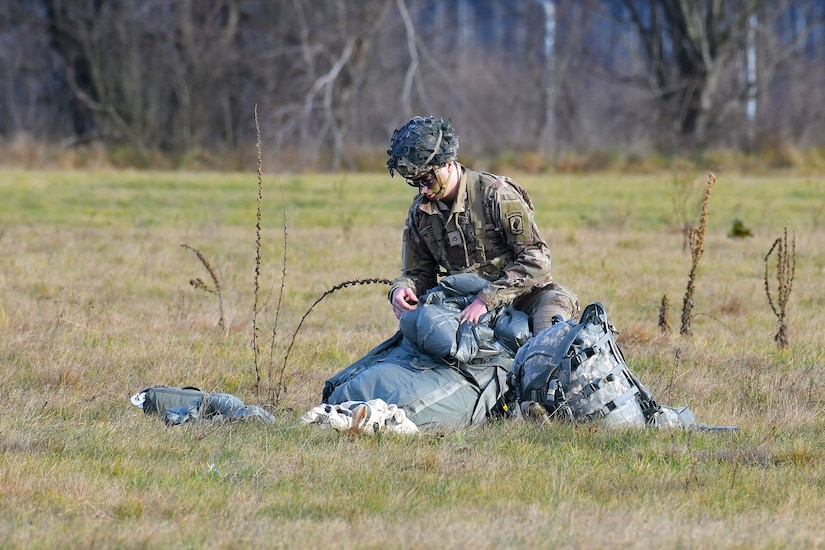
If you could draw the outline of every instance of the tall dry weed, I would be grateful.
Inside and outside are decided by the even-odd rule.
[[[670,195],[671,205],[675,223],[680,229],[683,239],[683,250],[688,250],[689,242],[692,197],[696,188],[695,164],[687,159],[675,158],[671,165]]]
[[[190,279],[189,283],[194,288],[217,296],[219,304],[219,317],[217,325],[222,331],[226,331],[227,327],[224,312],[223,289],[222,281],[216,268],[201,251],[185,243],[180,246],[193,252],[210,275],[214,287],[210,287],[200,278]]]
[[[698,228],[690,226],[688,232],[692,263],[686,290],[684,297],[681,321],[680,334],[684,336],[690,336],[692,332],[691,324],[692,320],[693,299],[695,291],[698,264],[704,252],[703,248],[708,216],[709,201],[712,187],[716,181],[716,177],[713,173],[709,173],[705,192],[702,204],[702,208]]]
[[[258,315],[261,309],[260,286],[261,264],[261,242],[262,222],[263,188],[262,173],[263,169],[261,136],[256,103],[254,111],[254,117],[256,129],[257,175],[257,200],[255,238],[255,257],[253,285],[252,337],[251,342],[255,375],[255,384],[256,394],[260,399],[260,384],[261,380],[260,357],[261,351],[258,339],[260,330],[258,324]]]
[[[291,338],[288,346],[284,355],[283,362],[280,370],[278,384],[275,391],[274,400],[276,404],[279,402],[282,393],[286,391],[286,387],[284,383],[284,377],[289,357],[293,348],[297,335],[307,317],[322,300],[334,293],[348,287],[362,285],[379,284],[392,285],[391,280],[380,278],[369,278],[367,279],[361,279],[344,281],[332,287],[321,294],[306,311],[301,318]]]
[[[388,279],[374,278],[348,280],[338,284],[326,291],[308,308],[299,321],[283,354],[283,360],[279,371],[277,384],[273,386],[272,370],[274,365],[279,321],[287,273],[288,228],[286,204],[282,187],[281,189],[283,224],[283,249],[282,266],[279,292],[275,306],[275,314],[269,344],[269,355],[267,371],[268,395],[271,403],[277,406],[287,389],[284,380],[289,358],[297,336],[306,318],[323,299],[339,290],[352,286],[375,284],[392,284]],[[253,287],[254,297],[252,327],[253,331],[252,342],[256,380],[256,392],[260,398],[261,367],[260,356],[262,351],[259,341],[259,331],[258,315],[268,302],[269,296],[262,302],[260,294],[260,282],[262,262],[261,251],[263,188],[263,162],[261,134],[256,105],[255,112],[257,163],[257,197],[255,247],[255,263]],[[343,199],[343,185],[339,185],[339,204]],[[350,229],[349,222],[345,222],[344,232],[346,236]]]
[[[778,330],[774,338],[779,348],[784,350],[788,345],[787,307],[793,285],[796,265],[796,254],[795,237],[793,235],[789,244],[788,237],[788,231],[786,226],[782,237],[776,239],[764,258],[765,266],[764,284],[768,302],[777,319]],[[774,252],[776,252],[777,263],[776,272],[777,285],[775,302],[771,293],[769,279],[769,259]]]
[[[662,296],[660,306],[658,320],[658,327],[661,333],[665,334],[671,332],[671,328],[668,321],[670,308],[669,301],[666,294]]]

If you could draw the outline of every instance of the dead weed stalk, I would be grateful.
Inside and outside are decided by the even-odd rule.
[[[271,403],[277,406],[286,390],[284,378],[289,358],[297,335],[309,313],[326,297],[343,288],[359,285],[380,284],[391,285],[391,280],[379,278],[349,280],[338,284],[323,293],[308,309],[301,318],[284,353],[278,377],[277,386],[273,388],[272,371],[274,363],[279,316],[283,298],[287,273],[288,227],[285,197],[281,186],[281,195],[283,214],[283,252],[280,288],[275,306],[275,315],[269,343],[269,356],[267,372],[268,392]],[[253,287],[254,296],[252,326],[253,331],[252,342],[256,380],[255,384],[256,394],[260,400],[261,367],[261,345],[259,341],[260,328],[257,316],[267,304],[272,293],[265,299],[261,300],[260,283],[262,262],[261,249],[263,190],[263,171],[261,135],[256,104],[255,112],[257,163],[257,184],[258,188],[256,218],[255,245],[255,263]]]
[[[260,399],[260,383],[261,379],[259,362],[260,354],[260,347],[258,341],[259,328],[258,323],[258,314],[261,308],[260,291],[261,257],[261,238],[263,193],[262,170],[262,150],[260,129],[256,103],[254,111],[254,115],[256,130],[257,172],[257,200],[255,242],[255,262],[253,284],[253,292],[252,339],[251,343],[252,347],[255,375],[255,384],[256,394]]]
[[[194,288],[217,296],[219,304],[219,317],[217,325],[223,332],[227,329],[224,313],[223,296],[223,287],[222,282],[217,270],[204,254],[199,250],[186,243],[181,243],[180,246],[193,252],[210,275],[214,287],[210,287],[200,278],[190,279],[189,284]]]
[[[695,167],[694,163],[686,159],[676,158],[671,167],[670,196],[674,219],[682,235],[682,251],[688,250],[690,234],[690,200],[697,187],[697,183],[694,175]]]
[[[701,214],[698,228],[691,225],[688,231],[688,237],[691,253],[692,263],[686,290],[684,297],[680,333],[683,337],[692,335],[691,323],[692,319],[693,298],[695,290],[695,282],[698,268],[698,264],[704,252],[703,246],[707,224],[709,202],[712,186],[716,181],[716,177],[713,173],[709,173],[705,192],[702,204]]]
[[[666,294],[662,296],[660,305],[658,321],[658,327],[661,333],[666,334],[671,332],[671,328],[668,321],[670,308],[668,299]]]
[[[268,366],[267,369],[267,375],[268,391],[271,397],[273,395],[272,380],[272,370],[274,363],[274,352],[276,345],[276,340],[280,310],[284,293],[287,269],[288,227],[286,205],[282,186],[281,189],[282,213],[283,247],[281,281],[275,312],[275,317],[271,332]]]
[[[302,326],[304,321],[317,305],[326,297],[340,290],[351,286],[377,284],[392,285],[391,280],[380,278],[369,278],[367,279],[347,280],[336,285],[327,290],[318,298],[313,303],[302,316],[292,336],[289,344],[284,356],[283,363],[280,370],[278,384],[274,394],[274,400],[277,404],[282,394],[286,389],[284,382],[284,375],[289,357],[297,335]]]
[[[788,347],[787,306],[792,288],[795,271],[795,234],[788,242],[788,231],[786,226],[782,237],[776,239],[764,259],[765,267],[764,284],[769,305],[777,318],[778,330],[774,338],[779,348],[784,349]],[[776,250],[777,263],[776,274],[777,281],[776,303],[772,296],[769,281],[769,259]]]

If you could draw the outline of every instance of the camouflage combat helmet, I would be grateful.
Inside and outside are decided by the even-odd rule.
[[[389,156],[387,167],[392,177],[396,170],[404,178],[413,179],[433,168],[442,166],[456,159],[458,147],[458,138],[451,124],[451,119],[444,120],[440,118],[415,116],[393,132],[390,148],[387,152]]]

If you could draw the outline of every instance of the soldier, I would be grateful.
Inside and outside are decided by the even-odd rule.
[[[524,190],[508,178],[470,170],[457,162],[458,139],[450,119],[416,116],[393,132],[387,165],[391,177],[396,171],[418,192],[409,210],[403,235],[402,274],[393,281],[389,295],[395,316],[399,318],[404,311],[414,309],[419,296],[438,284],[439,276],[460,273],[476,273],[491,282],[461,314],[460,320],[475,322],[489,310],[510,303],[530,316],[532,332],[537,334],[552,324],[556,315],[566,320],[578,314],[579,304],[575,293],[552,280],[550,252],[533,219],[532,203]]]

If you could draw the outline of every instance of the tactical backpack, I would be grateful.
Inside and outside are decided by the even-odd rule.
[[[575,421],[598,421],[610,426],[697,427],[694,413],[688,407],[674,408],[659,405],[650,392],[630,370],[614,338],[615,329],[608,321],[604,306],[597,301],[584,308],[580,321],[560,321],[541,332],[520,348],[514,360],[512,385],[521,411],[530,416],[542,415],[548,418]]]

